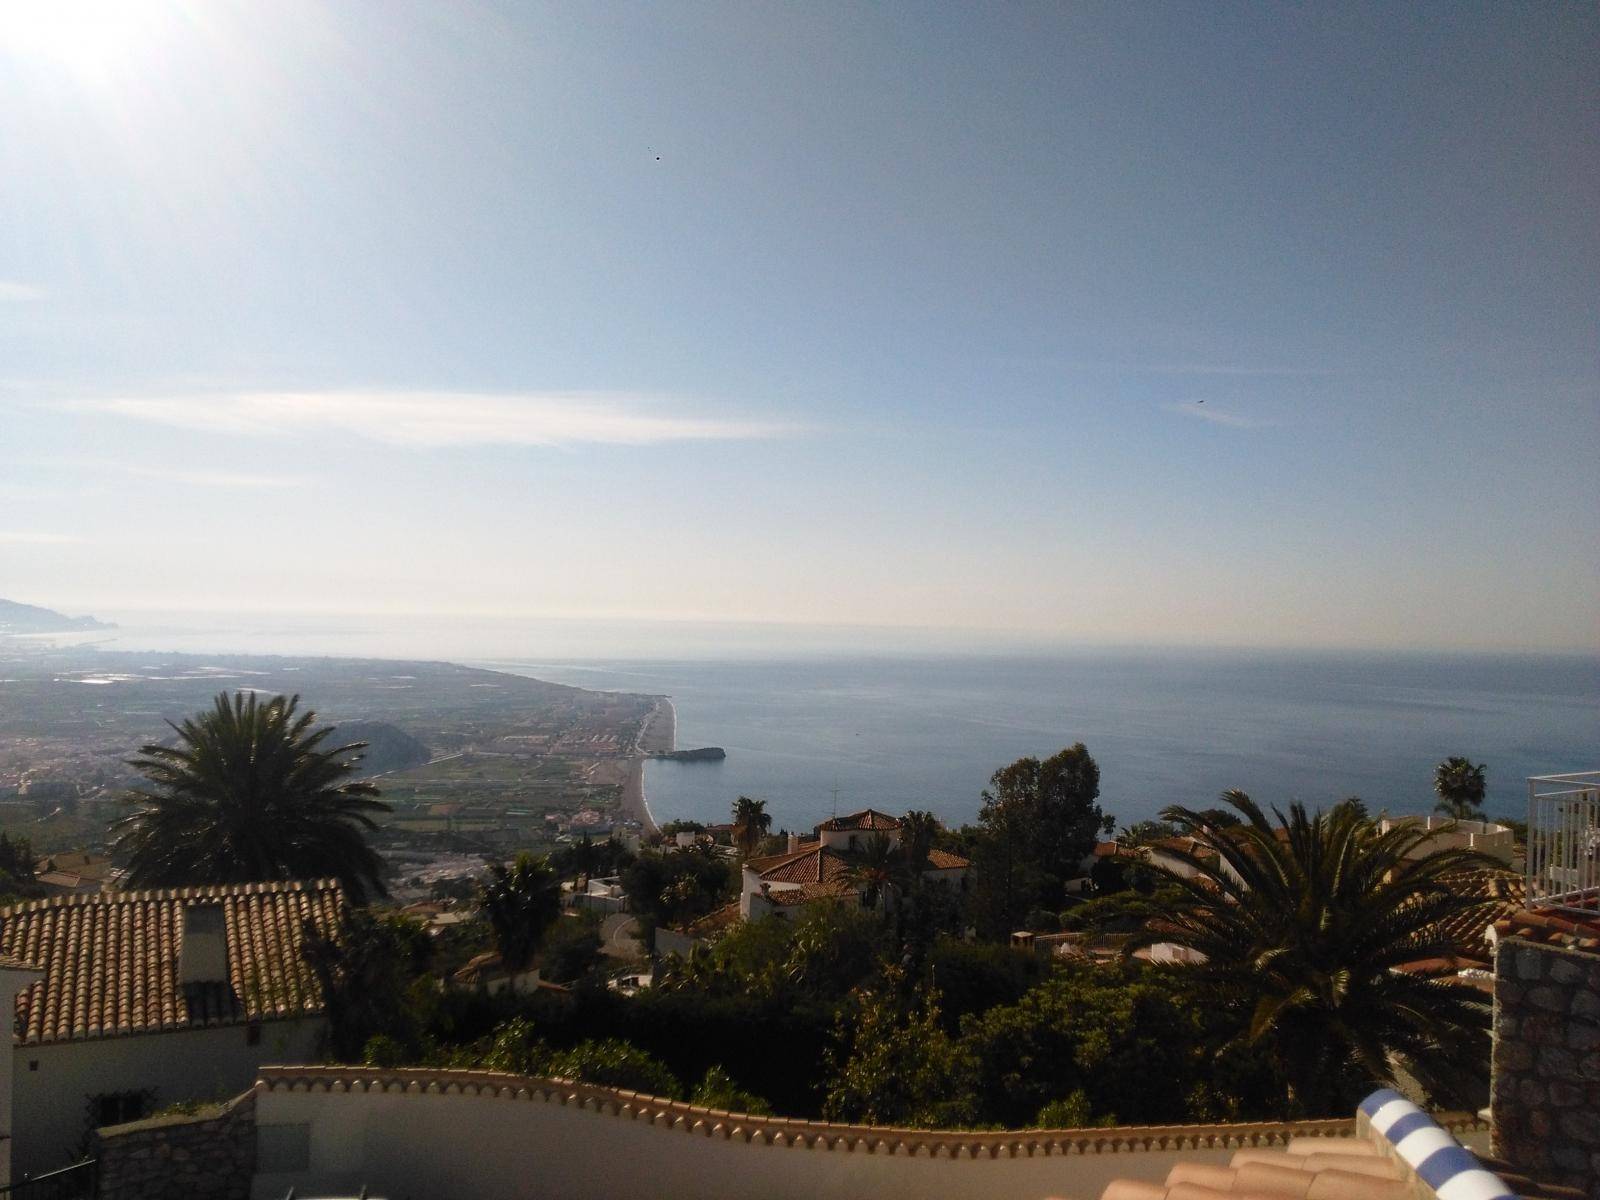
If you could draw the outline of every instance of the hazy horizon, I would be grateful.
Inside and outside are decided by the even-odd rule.
[[[1024,632],[952,628],[737,621],[679,621],[428,614],[106,609],[72,608],[65,614],[109,620],[116,628],[67,634],[20,635],[32,645],[148,652],[448,660],[483,666],[546,659],[570,664],[616,660],[748,660],[914,658],[1129,657],[1327,659],[1562,659],[1600,663],[1600,653],[1587,648],[1464,648],[1434,645],[1388,646],[1171,642],[1052,637]]]
[[[1600,649],[1600,514],[1591,481],[1600,453],[1600,9],[1127,5],[639,7],[478,1],[445,7],[311,0],[19,0],[0,27],[0,596],[99,617],[180,611],[317,620],[622,623],[632,629],[622,655],[748,628],[750,644],[972,644],[1592,653]]]

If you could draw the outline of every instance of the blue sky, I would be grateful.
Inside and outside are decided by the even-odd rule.
[[[327,4],[165,0],[7,0],[0,60],[0,596],[115,614],[142,608],[753,621],[923,628],[955,640],[986,630],[1067,642],[1600,649],[1600,509],[1593,478],[1600,451],[1600,17],[1593,6]]]

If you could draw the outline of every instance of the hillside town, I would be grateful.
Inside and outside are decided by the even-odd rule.
[[[178,726],[177,744],[149,743],[129,760],[146,784],[129,792],[103,851],[33,852],[22,836],[0,834],[0,999],[16,1008],[3,1147],[12,1194],[85,1196],[270,1195],[290,1188],[407,1193],[392,1159],[328,1148],[356,1095],[395,1086],[444,1106],[423,1135],[404,1109],[360,1115],[368,1138],[422,1139],[432,1159],[468,1176],[521,1139],[602,1139],[624,1105],[657,1130],[639,1148],[671,1162],[683,1130],[835,1153],[892,1132],[888,1192],[927,1187],[915,1163],[982,1137],[988,1159],[1042,1146],[1058,1192],[1126,1200],[1257,1189],[1267,1169],[1321,1191],[1349,1171],[1409,1187],[1407,1167],[1380,1139],[1394,1104],[1481,1155],[1472,1168],[1536,1196],[1597,1195],[1593,1000],[1600,977],[1600,774],[1533,779],[1526,826],[1483,818],[1483,765],[1447,758],[1434,775],[1434,811],[1372,815],[1354,798],[1325,811],[1263,807],[1242,792],[1128,828],[1098,806],[1099,769],[1083,744],[997,769],[977,825],[949,830],[926,812],[854,811],[790,832],[759,798],[739,797],[721,826],[678,822],[638,839],[581,835],[544,854],[483,855],[467,877],[440,880],[419,900],[401,892],[394,861],[373,850],[385,789],[294,700],[234,692]],[[266,827],[229,815],[242,785],[275,823],[307,822],[294,840],[259,842]],[[475,1101],[510,1089],[537,1101],[478,1127]],[[1092,1172],[1080,1156],[1130,1126],[1145,1130]],[[1176,1163],[1153,1147],[1268,1146]],[[728,1168],[745,1186],[783,1193],[754,1158]],[[571,1088],[570,1112],[551,1127],[543,1105]],[[600,1173],[585,1190],[615,1196],[624,1175]],[[511,1183],[485,1177],[472,1195],[515,1195]]]

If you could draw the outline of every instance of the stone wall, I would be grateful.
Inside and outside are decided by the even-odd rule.
[[[1521,1171],[1543,1181],[1583,1189],[1592,1200],[1600,1200],[1600,955],[1503,937],[1496,953],[1494,1040],[1491,1102],[1494,1152]]]
[[[99,1159],[98,1200],[164,1200],[193,1197],[202,1200],[249,1200],[256,1156],[255,1097],[253,1090],[224,1105],[210,1106],[192,1115],[159,1117],[97,1130],[93,1155]]]

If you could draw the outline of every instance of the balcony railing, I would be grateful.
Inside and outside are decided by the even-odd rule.
[[[1589,914],[1600,912],[1600,771],[1530,777],[1526,869],[1527,901],[1529,906],[1563,909]]]
[[[48,1173],[12,1183],[9,1187],[0,1186],[0,1200],[93,1200],[97,1192],[97,1160],[89,1159]]]

